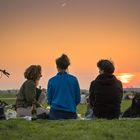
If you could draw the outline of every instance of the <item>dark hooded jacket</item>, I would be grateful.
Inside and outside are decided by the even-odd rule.
[[[100,74],[95,80],[91,82],[90,90],[90,94],[89,98],[90,104],[93,108],[94,115],[98,118],[104,118],[109,119],[118,118],[120,114],[120,106],[123,94],[123,92],[122,83],[118,80],[117,79],[114,75],[106,74]]]

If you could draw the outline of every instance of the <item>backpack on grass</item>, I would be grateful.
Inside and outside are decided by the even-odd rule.
[[[5,118],[4,110],[5,106],[9,105],[5,102],[0,100],[0,120],[2,119],[6,119]]]

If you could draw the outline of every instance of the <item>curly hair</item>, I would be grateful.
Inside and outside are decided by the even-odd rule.
[[[67,55],[63,54],[62,55],[62,56],[56,59],[56,63],[57,67],[61,69],[62,70],[66,70],[70,64],[70,60]]]
[[[102,59],[98,61],[97,65],[98,69],[99,67],[101,71],[102,69],[105,73],[112,74],[113,74],[115,70],[114,63],[110,60],[106,59]]]
[[[42,77],[41,72],[41,66],[39,65],[32,65],[30,66],[26,69],[24,73],[24,77],[28,80],[33,80],[34,81],[38,80]]]

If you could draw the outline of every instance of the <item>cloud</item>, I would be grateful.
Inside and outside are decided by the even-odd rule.
[[[64,4],[63,2],[61,6],[63,7],[67,6],[67,5],[66,1]]]

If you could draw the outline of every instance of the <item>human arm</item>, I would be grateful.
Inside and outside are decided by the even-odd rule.
[[[94,81],[92,82],[91,83],[89,91],[89,104],[92,108],[93,106],[93,104],[95,100],[95,96],[94,89],[94,83],[95,85]]]
[[[53,93],[53,89],[51,81],[48,82],[47,91],[47,100],[49,105],[51,105],[52,101]]]
[[[81,99],[80,88],[78,80],[76,78],[76,87],[75,85],[76,93],[76,105],[78,105],[80,103]]]
[[[40,106],[36,99],[36,87],[34,82],[32,81],[27,81],[26,85],[25,86],[25,98],[28,104],[31,105],[34,103],[38,106]]]
[[[123,95],[123,86],[121,81],[120,82],[120,86],[121,94],[120,97],[122,101]]]

